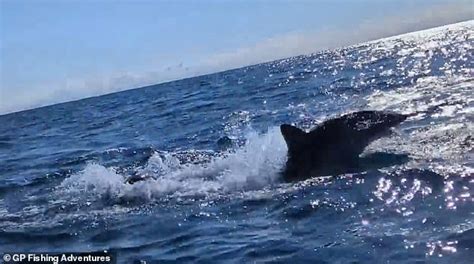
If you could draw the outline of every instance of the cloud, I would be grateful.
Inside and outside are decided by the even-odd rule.
[[[40,107],[53,104],[77,100],[90,97],[102,95],[155,84],[180,79],[186,77],[197,75],[197,73],[190,72],[188,68],[181,63],[175,66],[169,66],[158,70],[140,73],[130,72],[120,72],[103,76],[99,76],[87,78],[68,79],[53,83],[43,84],[32,89],[22,88],[7,91],[0,87],[0,115],[13,112]]]
[[[435,27],[470,20],[474,18],[474,14],[471,1],[463,2],[456,2],[458,3],[440,5],[421,11],[416,11],[409,13],[389,17],[382,19],[367,20],[352,28],[340,29],[327,29],[314,32],[292,32],[264,40],[250,47],[243,48],[233,51],[212,55],[203,64],[210,69],[219,70],[234,68],[249,65],[300,55],[313,53],[320,50],[345,46],[401,34]]]
[[[351,28],[339,29],[327,28],[323,30],[312,32],[303,31],[291,32],[260,41],[254,45],[208,56],[191,67],[179,62],[175,65],[140,73],[128,72],[120,72],[106,76],[84,79],[70,79],[36,87],[37,93],[8,91],[15,94],[8,94],[0,89],[0,114],[38,107],[55,103],[63,102],[125,90],[198,75],[231,69],[293,56],[312,53],[320,50],[344,46],[400,34],[473,19],[472,1],[456,1],[456,3],[445,4],[381,19],[377,18],[365,21]]]

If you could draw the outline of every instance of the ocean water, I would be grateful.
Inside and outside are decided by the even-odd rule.
[[[57,252],[109,250],[115,252],[120,263],[473,263],[474,253],[474,21],[443,27],[204,76],[0,116],[0,251]],[[418,113],[399,126],[394,134],[373,142],[365,151],[405,154],[410,158],[407,163],[357,173],[311,179],[296,183],[283,183],[279,174],[285,164],[287,148],[279,131],[279,124],[291,123],[307,129],[328,118],[348,112],[367,109],[388,110],[403,113]],[[132,175],[146,176],[148,180],[131,185],[123,182]],[[223,136],[231,138],[234,144],[226,150],[216,143]]]

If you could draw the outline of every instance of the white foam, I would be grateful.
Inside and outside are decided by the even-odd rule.
[[[195,164],[189,163],[182,164],[172,153],[157,153],[151,156],[145,166],[139,170],[139,174],[154,177],[145,181],[138,182],[132,185],[125,183],[126,175],[120,175],[112,168],[107,168],[98,164],[88,164],[85,169],[64,180],[59,187],[60,192],[72,195],[102,197],[117,199],[131,199],[136,198],[153,199],[167,195],[180,196],[211,196],[236,191],[254,190],[272,184],[278,180],[279,173],[286,160],[287,147],[277,127],[270,129],[265,135],[254,132],[247,134],[247,143],[242,147],[231,153],[213,158],[208,162]]]

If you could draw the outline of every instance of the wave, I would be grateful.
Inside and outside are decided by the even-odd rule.
[[[68,194],[73,197],[82,196],[90,196],[101,197],[114,200],[153,199],[171,195],[175,197],[189,197],[218,195],[229,192],[254,190],[279,182],[279,173],[285,162],[287,147],[277,127],[272,127],[266,134],[260,134],[254,131],[248,133],[246,137],[247,141],[245,145],[237,149],[217,155],[193,150],[182,153],[174,152],[157,152],[152,155],[144,166],[136,169],[138,175],[149,177],[146,181],[138,182],[132,185],[124,181],[129,175],[120,174],[117,169],[112,167],[105,167],[96,163],[90,163],[81,171],[64,180],[57,189],[64,194]]]

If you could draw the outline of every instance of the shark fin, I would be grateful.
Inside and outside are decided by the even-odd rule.
[[[303,145],[306,137],[307,133],[300,129],[296,127],[286,124],[280,125],[280,129],[284,139],[285,139],[289,151],[296,150],[298,147]]]

